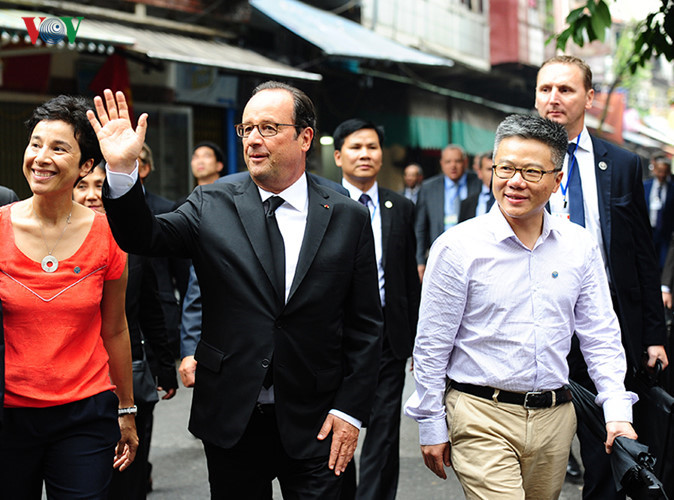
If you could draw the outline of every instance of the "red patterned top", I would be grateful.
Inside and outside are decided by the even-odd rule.
[[[97,213],[85,241],[72,257],[60,261],[58,269],[52,273],[43,272],[40,263],[30,259],[17,248],[11,223],[10,205],[0,208],[0,300],[2,300],[5,343],[5,407],[48,407],[77,401],[114,388],[109,376],[108,357],[101,336],[101,304],[104,281],[119,279],[125,267],[126,255],[114,241],[105,216]]]

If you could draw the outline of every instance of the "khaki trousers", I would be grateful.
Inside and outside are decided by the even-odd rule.
[[[536,409],[527,409],[522,406],[495,402],[450,389],[445,398],[451,448],[451,463],[468,499],[501,500],[545,500],[558,498],[564,481],[571,442],[576,430],[576,418],[573,404],[569,403],[550,408]]]

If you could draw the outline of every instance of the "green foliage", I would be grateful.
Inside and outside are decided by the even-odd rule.
[[[649,61],[642,66],[631,72],[629,71],[629,65],[632,59],[633,52],[636,35],[636,25],[634,22],[625,26],[619,35],[613,60],[613,69],[615,76],[615,80],[612,85],[612,89],[617,88],[623,89],[627,91],[627,103],[628,107],[635,108],[643,115],[649,111],[643,108],[640,100],[636,98],[637,95],[644,83],[651,79],[652,71],[652,63]]]
[[[653,57],[663,56],[669,61],[674,60],[674,0],[661,0],[662,4],[658,10],[647,15],[645,20],[639,22],[635,28],[635,34],[633,48],[625,65],[628,72],[634,74],[640,67],[644,67]],[[610,28],[612,23],[610,10],[605,0],[587,0],[586,4],[571,11],[566,19],[568,27],[560,33],[549,38],[548,42],[555,40],[557,49],[565,50],[567,44],[570,39],[580,47],[595,40],[604,41],[606,32]]]

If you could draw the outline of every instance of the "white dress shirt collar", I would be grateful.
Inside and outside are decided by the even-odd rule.
[[[489,225],[495,237],[495,242],[501,242],[507,239],[511,238],[524,247],[528,249],[517,237],[514,231],[501,211],[497,203],[494,203],[490,211],[485,216],[490,217],[489,221]],[[548,213],[547,210],[543,210],[543,225],[541,234],[538,238],[534,248],[547,239],[551,232],[558,233],[558,224],[563,221],[557,220]]]
[[[342,178],[342,183],[343,187],[349,192],[351,198],[358,201],[361,194],[367,194],[372,201],[374,207],[379,207],[378,190],[378,185],[376,180],[369,190],[365,192],[360,189],[347,181],[346,178]]]
[[[284,199],[285,203],[289,205],[299,212],[306,212],[308,205],[308,188],[306,174],[303,174],[290,186],[276,195]],[[258,186],[259,193],[263,202],[275,194],[265,190]]]

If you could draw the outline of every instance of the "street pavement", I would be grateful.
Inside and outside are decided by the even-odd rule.
[[[153,464],[153,475],[154,490],[149,496],[149,500],[209,499],[208,479],[204,454],[201,441],[193,437],[187,429],[192,391],[181,386],[174,398],[168,401],[161,401],[156,405],[154,431],[150,459]],[[433,500],[464,499],[461,488],[453,473],[448,470],[448,479],[444,481],[438,478],[424,466],[418,443],[418,424],[403,415],[401,429],[400,458],[400,478],[397,499],[402,500],[412,500],[416,499]],[[567,481],[564,485],[560,500],[577,500],[581,498],[580,486]],[[408,372],[404,393],[404,401],[414,391],[413,376]],[[277,482],[274,484],[274,499],[282,498]],[[579,456],[576,442],[574,442],[575,454]]]

